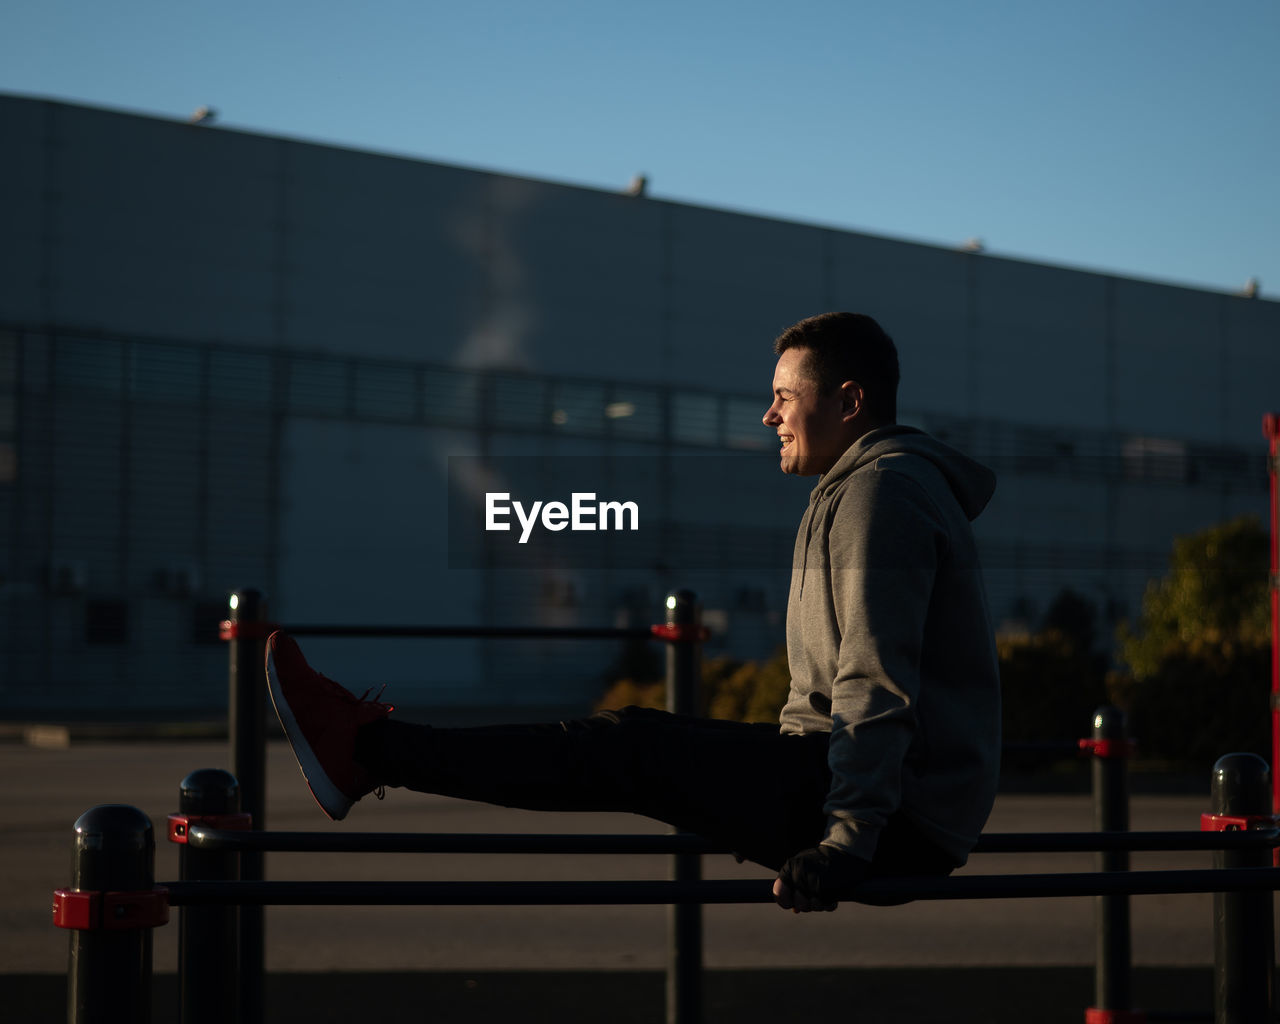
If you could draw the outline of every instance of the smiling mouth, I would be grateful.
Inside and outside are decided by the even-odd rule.
[[[794,440],[794,435],[779,435],[779,439],[781,443],[781,450],[786,450]]]

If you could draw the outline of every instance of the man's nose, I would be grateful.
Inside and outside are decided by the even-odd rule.
[[[776,405],[771,405],[766,411],[762,419],[764,426],[773,426],[780,421],[780,417],[776,414]]]

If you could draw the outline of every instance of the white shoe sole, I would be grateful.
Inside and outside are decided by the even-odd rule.
[[[271,699],[277,715],[309,789],[322,810],[331,820],[338,821],[344,818],[354,803],[328,777],[301,730],[291,709],[283,694],[274,662],[274,650],[268,645],[266,664],[266,671]]]

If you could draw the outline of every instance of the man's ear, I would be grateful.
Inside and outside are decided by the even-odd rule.
[[[842,416],[843,422],[850,422],[857,418],[865,409],[863,388],[855,381],[846,381],[841,386]]]

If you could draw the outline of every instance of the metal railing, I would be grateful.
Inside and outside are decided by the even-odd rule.
[[[656,903],[670,905],[667,980],[667,1021],[688,1024],[701,1020],[702,962],[701,906],[705,903],[772,901],[768,883],[701,879],[702,856],[727,850],[693,835],[410,834],[281,832],[265,831],[266,694],[262,669],[265,639],[271,630],[263,597],[254,590],[234,594],[222,634],[229,644],[232,774],[215,770],[194,771],[181,784],[178,814],[170,817],[169,838],[180,845],[181,879],[159,888],[127,872],[116,881],[98,881],[117,868],[77,860],[76,878],[54,917],[73,932],[69,998],[73,1022],[96,1020],[91,993],[109,987],[122,965],[95,952],[112,944],[98,933],[141,932],[159,924],[160,904],[180,907],[180,972],[183,1021],[260,1021],[263,1013],[264,906],[276,904],[469,904]],[[980,838],[975,853],[1095,852],[1097,872],[873,879],[849,895],[853,901],[894,903],[917,899],[993,899],[1041,896],[1094,896],[1096,903],[1095,999],[1087,1014],[1094,1023],[1132,1019],[1129,898],[1137,894],[1217,891],[1225,944],[1219,955],[1220,980],[1238,964],[1240,977],[1219,983],[1220,999],[1255,1009],[1262,1004],[1256,949],[1273,947],[1269,910],[1276,874],[1270,873],[1277,833],[1267,797],[1251,793],[1268,766],[1250,754],[1220,760],[1240,777],[1226,786],[1215,766],[1213,812],[1204,816],[1201,832],[1128,832],[1128,762],[1133,751],[1119,710],[1100,707],[1079,750],[1091,756],[1096,832],[987,834]],[[672,877],[666,882],[267,882],[263,876],[264,853],[269,852],[658,854],[672,857]],[[301,625],[285,627],[296,635],[428,637],[661,639],[666,645],[669,710],[687,714],[695,710],[701,630],[695,596],[683,591],[668,596],[666,623],[646,629]],[[1134,850],[1216,851],[1214,869],[1131,873],[1127,857]],[[132,835],[130,850],[143,842],[135,808],[96,808],[77,821],[77,834]],[[1249,1017],[1221,1013],[1220,1024]],[[1261,919],[1259,892],[1265,897],[1269,914]]]
[[[54,894],[54,923],[72,930],[68,990],[71,1023],[149,1019],[152,930],[167,922],[171,906],[180,908],[179,973],[183,1024],[241,1020],[237,916],[246,908],[279,905],[543,905],[771,903],[770,880],[710,879],[655,881],[271,881],[238,879],[238,860],[246,853],[266,850],[303,852],[646,853],[700,855],[716,848],[690,836],[623,836],[350,834],[249,832],[246,815],[236,810],[240,790],[231,774],[208,768],[184,778],[179,799],[188,809],[169,818],[169,839],[181,844],[180,880],[155,885],[152,822],[133,806],[107,805],[89,810],[76,822],[72,887]],[[1214,769],[1211,811],[1202,816],[1200,832],[989,834],[978,847],[988,853],[1216,849],[1213,869],[872,878],[848,890],[846,900],[871,904],[896,904],[904,901],[1087,896],[1100,897],[1213,892],[1217,1024],[1251,1024],[1272,1019],[1271,975],[1274,965],[1273,892],[1280,887],[1280,870],[1270,863],[1280,836],[1269,810],[1269,771],[1264,760],[1248,753],[1221,758]],[[1142,1016],[1126,1007],[1090,1007],[1087,1021],[1140,1020]]]

